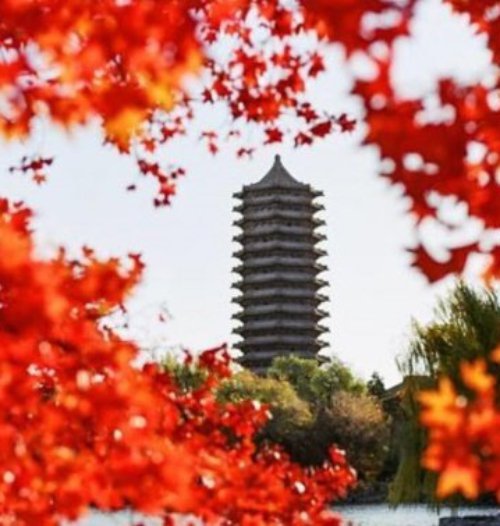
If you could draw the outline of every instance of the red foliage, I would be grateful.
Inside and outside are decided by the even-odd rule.
[[[13,166],[8,170],[12,173],[17,171],[22,173],[29,174],[34,182],[37,184],[43,184],[46,180],[46,175],[45,170],[52,165],[54,159],[37,156],[32,158],[23,157],[19,166]]]
[[[141,371],[130,364],[137,354],[135,345],[120,338],[104,324],[102,317],[120,306],[141,275],[142,266],[139,256],[131,256],[127,270],[117,260],[99,261],[90,249],[85,249],[81,261],[69,261],[63,251],[50,260],[36,260],[29,228],[30,210],[0,201],[0,400],[0,522],[19,525],[53,525],[82,515],[90,505],[107,511],[128,508],[169,518],[172,513],[191,513],[206,520],[206,524],[248,525],[291,524],[338,525],[338,518],[324,510],[329,502],[347,491],[354,479],[342,455],[332,449],[332,462],[317,470],[306,470],[290,462],[283,452],[269,448],[257,450],[252,437],[268,418],[266,409],[251,404],[223,405],[216,403],[213,389],[220,377],[229,374],[227,353],[223,347],[202,353],[199,364],[210,369],[208,379],[196,392],[182,393],[171,378],[155,365],[146,365]]]
[[[497,377],[491,369],[494,362],[500,364],[500,348],[493,353],[491,363],[481,359],[469,363],[465,361],[461,367],[461,377],[470,394],[468,396],[460,395],[458,390],[448,378],[441,379],[437,390],[421,393],[420,400],[423,405],[421,421],[428,429],[429,440],[423,461],[425,467],[438,473],[438,497],[444,498],[457,492],[470,499],[475,499],[483,492],[492,492],[500,503],[500,407],[498,403]]]
[[[102,117],[108,138],[126,150],[129,137],[153,107],[171,108],[174,102],[172,91],[177,89],[184,74],[200,65],[200,46],[194,35],[196,24],[189,12],[203,7],[198,0],[166,3],[140,1],[128,2],[103,1],[98,3],[90,3],[85,0],[63,2],[46,0],[42,2],[7,0],[0,5],[0,42],[6,53],[6,58],[0,62],[0,85],[13,88],[7,99],[10,105],[7,119],[2,119],[1,129],[6,134],[24,135],[29,131],[34,117],[42,112],[65,126],[82,123],[95,115]],[[218,23],[208,12],[207,17],[211,23]]]
[[[406,34],[416,0],[350,0],[301,0],[307,24],[317,30],[320,35],[325,36],[328,40],[342,43],[345,47],[348,54],[361,50],[366,50],[375,41],[384,42],[390,44],[399,36]],[[388,25],[383,22],[384,17],[394,21]]]
[[[429,111],[424,100],[400,100],[394,92],[389,81],[389,63],[380,64],[377,81],[357,82],[356,91],[366,102],[366,122],[370,126],[364,142],[378,145],[383,159],[392,163],[391,170],[383,175],[392,183],[400,185],[412,204],[410,210],[416,221],[417,229],[432,222],[450,234],[458,232],[473,219],[481,221],[482,231],[474,243],[445,247],[451,254],[448,262],[438,263],[428,252],[425,245],[419,245],[415,252],[417,256],[413,263],[432,281],[463,270],[469,256],[475,253],[488,253],[494,258],[488,272],[493,279],[498,261],[489,240],[500,225],[499,205],[500,199],[500,185],[496,174],[500,167],[500,113],[492,97],[495,90],[479,86],[463,88],[448,80],[440,82],[438,93],[440,110],[444,116],[438,119]],[[455,207],[465,205],[466,215],[451,224],[442,211],[452,203]],[[470,157],[475,149],[480,156]]]
[[[452,274],[462,272],[471,254],[490,254],[484,275],[489,281],[500,278],[500,252],[494,240],[500,226],[500,182],[498,175],[500,168],[500,106],[498,102],[499,83],[498,74],[494,82],[463,87],[448,79],[441,79],[436,90],[439,109],[430,110],[426,99],[402,100],[393,89],[390,75],[393,58],[390,52],[387,61],[372,60],[377,68],[377,75],[368,81],[358,81],[354,90],[363,100],[368,128],[365,142],[379,146],[382,159],[391,161],[390,171],[383,174],[391,183],[399,185],[411,202],[410,211],[416,221],[417,234],[422,226],[433,223],[452,236],[473,221],[482,228],[474,243],[466,242],[443,247],[451,254],[447,262],[437,262],[421,242],[415,250],[416,256],[414,263],[431,282]],[[495,66],[500,66],[500,19],[497,2],[490,0],[481,1],[443,0],[459,12],[468,14],[478,31],[485,33]],[[465,215],[452,223],[445,218],[445,209],[451,205],[465,208]]]
[[[307,51],[295,44],[295,38],[307,29],[304,14],[295,8],[284,8],[279,0],[195,0],[162,3],[155,0],[105,1],[89,4],[87,0],[58,1],[48,0],[41,2],[8,0],[0,5],[0,92],[2,100],[0,111],[0,133],[8,137],[23,137],[30,134],[36,117],[45,117],[65,127],[84,124],[97,117],[101,120],[106,140],[124,152],[133,151],[138,158],[138,168],[143,174],[154,177],[158,183],[157,205],[169,204],[180,168],[160,166],[158,159],[150,159],[158,147],[185,133],[186,126],[194,117],[198,102],[225,105],[233,120],[233,127],[251,122],[260,129],[263,143],[279,142],[288,131],[281,119],[295,115],[293,136],[303,137],[332,116],[311,109],[306,115],[301,110],[307,78],[315,77],[324,70],[324,59],[317,50]],[[186,93],[184,82],[187,76],[204,72],[205,85],[198,91]],[[256,146],[246,139],[236,144],[235,153],[239,158],[254,150]],[[219,145],[210,139],[206,144],[210,152],[217,153]],[[218,58],[217,48],[222,46],[230,52],[224,59]],[[344,130],[343,125],[313,135],[321,137],[334,130]],[[35,174],[34,178],[41,183],[45,175]],[[263,43],[263,31],[268,35]]]

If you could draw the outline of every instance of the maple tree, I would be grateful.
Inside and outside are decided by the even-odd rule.
[[[101,317],[119,308],[141,275],[142,264],[136,255],[125,268],[116,260],[101,261],[87,248],[79,261],[69,260],[62,250],[50,260],[36,259],[29,226],[30,210],[2,199],[0,203],[0,393],[1,414],[0,421],[0,520],[1,524],[49,526],[81,516],[91,506],[107,511],[129,508],[166,518],[164,524],[173,524],[173,513],[190,514],[203,519],[206,524],[282,525],[286,524],[338,526],[340,518],[326,509],[329,502],[342,495],[353,485],[355,477],[342,452],[331,448],[330,462],[317,469],[305,469],[291,462],[283,451],[269,447],[256,448],[252,437],[268,421],[267,409],[249,402],[237,404],[218,404],[214,391],[220,380],[230,374],[226,348],[205,351],[197,360],[208,372],[202,384],[192,392],[183,392],[170,374],[156,364],[147,364],[141,369],[132,365],[139,349],[107,328]]]

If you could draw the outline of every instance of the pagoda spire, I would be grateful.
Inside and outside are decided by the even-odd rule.
[[[234,210],[241,215],[234,223],[242,232],[234,238],[242,247],[234,254],[241,262],[234,270],[241,278],[233,285],[241,294],[234,299],[242,309],[233,317],[242,323],[234,332],[242,337],[235,346],[244,353],[239,362],[257,372],[263,372],[276,356],[293,355],[310,358],[317,358],[317,353],[327,344],[319,338],[328,329],[319,323],[327,316],[320,305],[327,298],[318,291],[327,284],[318,275],[327,268],[318,261],[327,253],[316,245],[326,238],[316,230],[325,223],[315,216],[323,207],[314,200],[323,193],[314,190],[308,185],[298,181],[288,172],[277,155],[271,168],[259,182],[242,187],[242,191],[235,194],[238,204]]]
[[[275,155],[274,162],[271,168],[261,180],[253,185],[250,185],[253,189],[267,187],[283,187],[304,186],[303,184],[294,179],[282,164],[280,155]]]

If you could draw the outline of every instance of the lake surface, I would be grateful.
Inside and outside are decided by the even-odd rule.
[[[440,513],[430,510],[424,506],[401,506],[396,509],[392,509],[385,505],[360,505],[356,506],[341,506],[335,507],[346,520],[350,520],[354,526],[438,526],[439,521],[439,517],[445,517],[453,515],[450,509],[442,509]],[[458,515],[484,515],[500,513],[500,508],[467,508],[458,510]]]
[[[339,506],[335,508],[346,520],[351,522],[352,526],[438,526],[439,517],[451,516],[450,509],[443,509],[440,514],[429,510],[424,506],[403,506],[396,509],[392,509],[384,505],[359,505],[357,506]],[[145,526],[160,526],[160,521],[152,519],[145,520],[137,515],[132,515],[128,513],[121,513],[110,516],[96,513],[89,517],[78,522],[78,526],[129,526],[136,521],[143,520]],[[484,515],[500,513],[500,507],[495,508],[469,508],[457,510],[459,515]]]

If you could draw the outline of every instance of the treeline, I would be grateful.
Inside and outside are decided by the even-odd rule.
[[[379,501],[388,500],[394,504],[414,502],[435,502],[436,475],[423,467],[421,460],[427,444],[427,435],[419,420],[419,392],[435,387],[440,377],[449,377],[462,388],[462,396],[470,398],[471,392],[460,378],[460,364],[477,358],[486,359],[500,342],[500,301],[493,289],[475,289],[459,282],[445,298],[439,301],[433,321],[425,325],[414,323],[407,349],[397,362],[402,375],[400,386],[387,390],[381,377],[375,372],[367,383],[356,376],[347,366],[337,359],[321,364],[316,361],[291,356],[277,358],[263,377],[243,369],[224,381],[217,387],[217,398],[221,404],[251,400],[269,406],[271,418],[255,439],[258,443],[269,442],[281,445],[295,461],[307,466],[320,465],[326,460],[329,446],[334,443],[345,451],[350,464],[358,473],[358,486],[352,499],[364,501]],[[169,358],[165,364],[181,387],[188,391],[201,384],[206,373],[196,365],[180,363]],[[500,379],[500,366],[488,361],[490,373]]]

